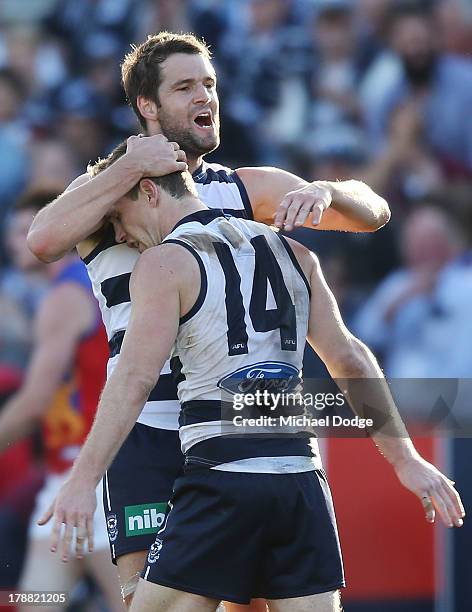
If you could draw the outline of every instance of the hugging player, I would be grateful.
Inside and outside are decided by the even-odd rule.
[[[138,252],[116,242],[106,221],[113,204],[124,195],[144,176],[158,176],[189,167],[201,198],[208,206],[271,224],[276,213],[276,224],[289,229],[304,223],[310,228],[352,231],[374,231],[388,221],[389,213],[386,203],[367,186],[357,181],[334,183],[322,181],[310,183],[282,170],[274,168],[242,168],[235,172],[219,165],[205,163],[202,158],[219,145],[219,106],[216,88],[216,76],[207,48],[193,36],[159,33],[137,47],[126,57],[122,67],[123,83],[129,100],[139,119],[147,137],[129,139],[127,153],[98,176],[82,175],[56,200],[35,218],[29,236],[30,247],[42,260],[58,259],[76,245],[87,266],[101,307],[110,345],[109,375],[116,364],[130,314],[129,278],[138,258]],[[127,516],[145,508],[159,510],[169,499],[175,478],[179,475],[183,461],[177,436],[179,406],[167,363],[159,384],[152,392],[136,425],[105,476],[105,511],[109,520],[112,555],[118,565],[121,583],[126,592],[131,591],[136,574],[141,571],[154,534],[146,529],[127,531]]]
[[[189,172],[177,172],[154,179],[144,178],[118,202],[111,213],[116,234],[134,244],[142,253],[130,281],[132,313],[117,364],[103,392],[94,426],[70,477],[57,498],[54,513],[54,534],[65,522],[68,533],[79,515],[86,519],[79,530],[81,537],[89,537],[95,503],[92,491],[133,426],[170,353],[181,405],[179,438],[185,457],[185,472],[176,481],[168,515],[150,549],[146,565],[130,609],[138,611],[214,612],[222,599],[244,605],[254,596],[266,599],[270,609],[277,612],[340,611],[339,590],[345,583],[331,497],[317,447],[305,437],[236,437],[222,427],[221,390],[241,369],[276,362],[286,371],[301,374],[305,337],[323,359],[332,377],[338,380],[353,378],[375,380],[376,408],[381,422],[389,422],[389,434],[373,429],[371,434],[380,451],[392,465],[400,481],[421,499],[429,520],[434,520],[434,505],[445,524],[461,526],[463,513],[460,498],[449,480],[417,453],[406,431],[373,354],[344,327],[335,299],[324,281],[317,258],[304,247],[261,224],[225,215],[222,210],[211,210],[199,199]],[[352,396],[349,400],[357,414],[363,414],[364,399]],[[107,161],[112,165],[125,150],[124,144]],[[63,544],[67,549],[70,541],[66,535]],[[99,170],[106,171],[106,161]]]

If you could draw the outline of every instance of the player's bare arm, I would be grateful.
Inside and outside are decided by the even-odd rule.
[[[95,316],[95,308],[90,298],[77,286],[70,284],[64,284],[51,291],[40,307],[34,326],[34,350],[21,389],[13,396],[3,410],[0,417],[0,451],[32,432],[48,408],[55,393],[72,360],[79,339],[92,326]]]
[[[159,376],[161,370],[171,351],[179,326],[179,314],[185,314],[196,300],[200,286],[200,271],[196,260],[181,247],[176,245],[162,245],[146,251],[140,258],[133,272],[130,283],[130,293],[132,304],[132,312],[117,365],[106,384],[98,406],[94,424],[68,479],[62,488],[52,508],[41,518],[41,524],[46,524],[54,514],[54,521],[51,539],[51,550],[56,551],[60,545],[63,560],[68,561],[74,529],[77,526],[76,555],[79,559],[82,555],[84,544],[87,538],[89,551],[93,550],[93,515],[96,505],[95,488],[133,426]],[[61,527],[64,522],[66,526],[61,538]]]
[[[424,507],[427,520],[433,523],[437,511],[445,525],[461,527],[465,513],[461,500],[451,481],[434,466],[423,459],[416,450],[401,419],[381,370],[373,354],[361,341],[351,334],[344,324],[336,301],[323,276],[319,262],[315,255],[294,241],[290,242],[310,283],[312,294],[308,333],[309,342],[325,364],[332,378],[345,390],[347,379],[364,379],[365,383],[360,384],[358,393],[349,393],[347,398],[354,412],[362,417],[366,417],[366,392],[375,408],[375,413],[381,421],[387,423],[386,431],[373,429],[370,434],[382,455],[389,461],[403,485],[418,496]]]
[[[187,168],[185,154],[176,143],[169,142],[163,135],[146,137],[131,136],[128,140],[127,153],[104,171],[92,178],[86,173],[74,180],[64,193],[37,214],[32,224],[28,237],[28,245],[38,258],[46,262],[55,261],[80,244],[79,254],[83,257],[96,246],[98,239],[91,236],[101,228],[107,215],[115,202],[124,195],[144,176],[160,176]]]
[[[269,167],[261,168],[242,168],[237,171],[247,190],[254,214],[255,220],[268,224],[274,223],[277,227],[290,231],[296,227],[304,226],[312,229],[354,232],[374,232],[390,220],[390,212],[387,202],[362,181],[352,180],[340,182],[318,181],[310,183],[293,174],[277,168]]]

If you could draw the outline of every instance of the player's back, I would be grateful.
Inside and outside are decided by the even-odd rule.
[[[295,387],[301,376],[303,355],[308,323],[310,295],[309,285],[288,243],[280,234],[259,223],[228,217],[220,210],[204,210],[185,217],[164,241],[179,243],[192,252],[199,263],[201,275],[200,293],[195,305],[181,320],[171,363],[178,380],[178,390],[181,403],[180,430],[182,449],[186,453],[195,445],[215,446],[222,434],[233,434],[230,446],[225,439],[225,449],[235,449],[221,456],[221,461],[215,460],[215,464],[255,458],[255,443],[235,442],[234,434],[242,432],[227,422],[231,412],[222,415],[222,400],[228,400],[236,394],[254,395],[258,389],[276,393]],[[281,452],[291,456],[310,455],[300,448],[307,442],[286,440],[266,443],[263,457]]]

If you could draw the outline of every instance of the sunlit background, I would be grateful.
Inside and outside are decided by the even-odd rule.
[[[231,166],[278,165],[309,180],[361,178],[387,199],[393,212],[390,225],[376,234],[354,235],[301,231],[296,236],[320,255],[324,270],[350,328],[372,347],[389,377],[470,377],[472,368],[472,1],[468,0],[406,1],[398,0],[0,0],[0,393],[5,398],[19,387],[32,344],[31,320],[47,284],[42,264],[24,265],[26,226],[10,215],[17,200],[27,192],[45,190],[60,193],[88,164],[139,129],[120,86],[120,63],[130,44],[160,30],[192,31],[210,43],[218,76],[222,121],[222,146],[207,159]],[[389,468],[367,440],[337,440],[326,443],[326,460],[336,504],[348,582],[343,601],[347,612],[463,612],[472,610],[472,531],[467,524],[454,534],[425,523],[419,502],[401,489]],[[0,588],[15,587],[21,570],[29,515],[42,479],[41,448],[34,437],[0,456]],[[418,446],[455,479],[467,506],[472,505],[471,453],[469,440],[421,439]],[[89,583],[75,591],[76,609],[91,610],[94,589]],[[305,369],[310,376],[325,375],[317,359],[308,354]]]

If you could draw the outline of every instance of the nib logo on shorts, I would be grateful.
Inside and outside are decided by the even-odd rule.
[[[155,533],[160,529],[164,522],[165,516],[168,506],[167,502],[155,503],[131,506],[126,506],[124,510],[125,516],[126,536],[136,536]]]

